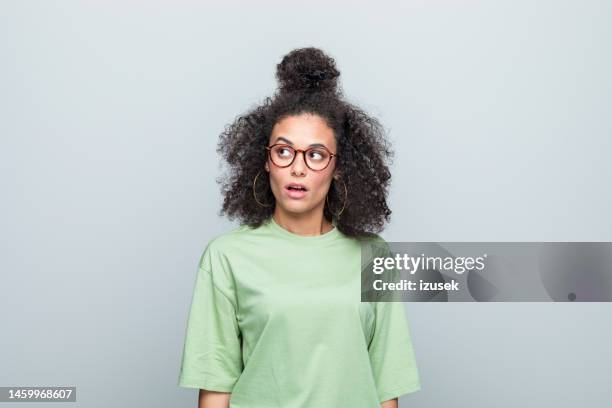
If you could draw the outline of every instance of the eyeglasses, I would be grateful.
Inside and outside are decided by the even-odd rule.
[[[320,171],[327,168],[332,158],[337,155],[332,153],[325,147],[313,147],[305,150],[295,149],[291,146],[286,144],[273,144],[275,145],[265,147],[268,151],[269,158],[275,165],[282,168],[290,166],[294,161],[298,151],[304,155],[304,160],[308,168],[314,171]]]

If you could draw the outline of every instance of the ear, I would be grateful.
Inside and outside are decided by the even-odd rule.
[[[270,170],[267,160],[264,166],[265,170],[268,172],[270,172]]]
[[[333,178],[336,180],[339,180],[340,178],[340,172],[337,170],[335,170],[333,174]]]

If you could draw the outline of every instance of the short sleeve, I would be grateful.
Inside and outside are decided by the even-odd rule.
[[[373,375],[376,383],[380,402],[395,398],[401,395],[414,392],[420,390],[420,380],[414,352],[403,302],[375,302],[375,316],[374,333],[368,348]]]
[[[215,281],[223,274],[217,274],[212,269],[220,266],[211,260],[211,250],[209,245],[202,257],[198,270],[192,297],[191,307],[188,316],[178,385],[182,387],[203,389],[224,392],[231,392],[235,383],[242,372],[241,336],[237,320],[235,306],[227,286]]]

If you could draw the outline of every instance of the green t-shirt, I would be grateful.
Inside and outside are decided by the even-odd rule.
[[[420,382],[403,302],[361,302],[361,248],[359,241],[343,234],[336,228],[322,235],[305,237],[288,231],[270,218],[257,229],[244,225],[216,237],[209,242],[200,260],[187,325],[178,386],[231,393],[230,408],[379,408],[381,402],[420,389]]]

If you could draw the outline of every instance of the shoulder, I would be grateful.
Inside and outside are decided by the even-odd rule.
[[[361,243],[367,244],[378,243],[382,243],[386,241],[378,234],[373,232],[365,232],[358,236],[355,236],[354,239],[355,239]]]
[[[251,233],[254,229],[246,225],[240,225],[220,234],[215,235],[209,240],[208,245],[217,249],[221,249],[226,246],[231,245],[233,242],[238,241]]]
[[[376,233],[369,234],[371,235],[360,237],[358,240],[361,247],[362,254],[367,258],[380,256],[384,256],[386,254],[390,251],[390,247],[386,240]]]
[[[211,270],[214,262],[222,262],[225,255],[232,252],[237,249],[239,250],[243,243],[251,237],[255,235],[257,229],[246,225],[241,225],[222,233],[213,236],[207,243],[203,251],[200,261],[200,265],[205,269]]]
[[[231,264],[232,254],[240,253],[231,249],[237,247],[238,251],[241,246],[240,242],[243,241],[245,236],[249,235],[251,231],[250,227],[241,225],[219,234],[213,236],[208,241],[201,253],[198,265],[199,272],[208,274],[212,280],[215,287],[230,299],[232,298],[232,293],[235,289],[232,269]]]
[[[382,245],[386,245],[386,241],[378,234],[374,233],[370,233],[367,235],[361,236],[356,238],[360,244],[365,245],[372,245],[377,246]]]

